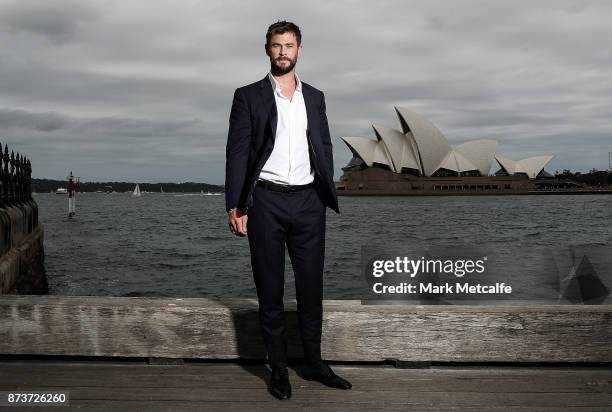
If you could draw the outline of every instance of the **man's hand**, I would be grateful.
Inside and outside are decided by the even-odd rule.
[[[231,232],[238,236],[243,237],[247,235],[247,224],[248,216],[241,211],[236,208],[232,208],[229,213],[229,225]]]

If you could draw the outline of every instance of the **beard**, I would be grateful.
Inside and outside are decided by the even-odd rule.
[[[293,70],[297,62],[297,56],[294,60],[286,57],[282,57],[284,58],[278,58],[275,60],[271,60],[271,71],[273,75],[282,75],[288,73],[292,70]],[[289,63],[289,64],[285,66],[279,66],[277,62],[283,60],[290,62]]]

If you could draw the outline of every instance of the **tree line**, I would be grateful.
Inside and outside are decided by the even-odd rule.
[[[165,183],[138,183],[141,191],[154,192],[161,192],[162,188],[164,192],[171,192],[194,193],[202,191],[207,192],[224,192],[224,186],[204,183],[189,182],[177,183]],[[133,191],[137,182],[80,182],[77,188],[77,192],[124,192]],[[39,179],[32,179],[32,191],[39,193],[53,192],[59,188],[67,188],[67,180]]]
[[[564,169],[562,172],[556,171],[555,178],[564,179],[568,179],[587,184],[589,186],[597,187],[598,186],[612,186],[612,171],[601,170],[597,170],[593,169],[587,173],[573,172],[568,169]]]

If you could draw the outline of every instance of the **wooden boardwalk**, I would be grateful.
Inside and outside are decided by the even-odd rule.
[[[266,369],[263,364],[226,362],[191,362],[175,365],[155,365],[143,361],[46,359],[29,360],[0,358],[0,390],[68,390],[70,399],[70,408],[34,407],[29,410],[144,411],[229,411],[287,410],[312,411],[325,410],[344,411],[367,410],[439,411],[450,410],[483,411],[612,411],[612,368],[600,366],[434,366],[424,369],[400,369],[384,364],[332,365],[337,373],[354,383],[351,391],[333,390],[317,383],[302,380],[292,367],[290,374],[294,395],[290,401],[278,401],[268,394]],[[4,410],[28,410],[24,407],[0,407]]]
[[[518,306],[424,305],[364,305],[358,301],[324,301],[323,356],[338,363],[333,369],[353,383],[352,391],[333,390],[318,383],[304,381],[291,369],[293,399],[280,402],[268,394],[264,346],[261,340],[256,300],[217,301],[200,298],[82,297],[62,296],[3,296],[0,300],[0,390],[68,390],[71,410],[102,411],[204,411],[313,410],[376,411],[381,410],[424,411],[429,410],[494,411],[612,411],[612,305],[522,305]],[[294,302],[286,305],[289,356],[294,360],[302,357]],[[434,366],[421,369],[396,369],[390,362],[403,366]],[[65,410],[69,408],[47,408],[43,410]],[[0,406],[0,410],[18,410]]]
[[[347,362],[382,362],[393,359],[415,362],[558,362],[612,363],[612,305],[385,305],[364,305],[359,301],[326,301],[324,307],[322,354],[325,359]],[[154,357],[188,359],[266,359],[258,317],[258,303],[253,298],[218,301],[202,298],[170,298],[2,295],[0,302],[0,355],[38,355],[149,358]],[[292,301],[285,304],[289,357],[302,357],[296,303]]]

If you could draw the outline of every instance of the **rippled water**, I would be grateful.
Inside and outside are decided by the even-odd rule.
[[[76,220],[67,220],[67,195],[35,194],[45,232],[45,264],[52,294],[65,295],[210,297],[256,297],[251,273],[248,239],[233,236],[228,229],[223,196],[202,196],[198,194],[147,193],[138,199],[126,194],[78,193]],[[560,248],[573,244],[595,244],[605,247],[612,245],[612,195],[571,195],[538,196],[405,197],[339,197],[342,215],[327,210],[325,299],[363,298],[364,282],[360,267],[360,254],[362,245],[416,244],[424,245],[461,243],[499,248],[514,245]],[[286,298],[295,298],[291,265],[286,256]]]

